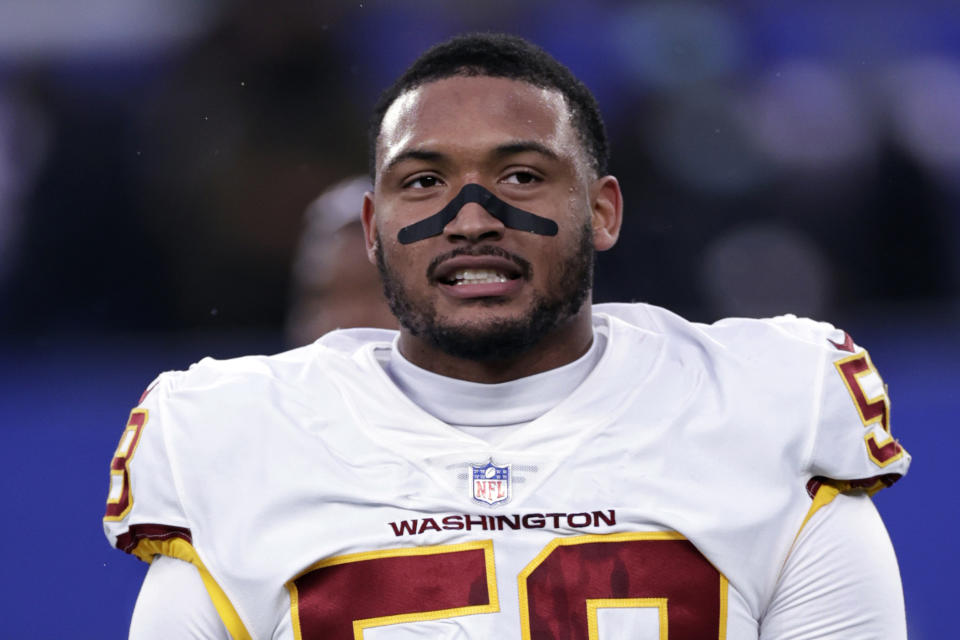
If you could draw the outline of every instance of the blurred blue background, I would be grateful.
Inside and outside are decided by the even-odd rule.
[[[100,527],[111,456],[130,409],[147,383],[162,369],[183,368],[201,357],[277,351],[304,339],[291,325],[289,310],[300,292],[293,262],[310,202],[332,183],[366,170],[366,118],[378,93],[428,45],[465,30],[504,30],[527,36],[567,64],[597,95],[612,139],[612,171],[623,184],[627,206],[622,242],[598,260],[596,300],[648,300],[697,320],[791,312],[833,321],[869,349],[892,392],[894,432],[915,457],[907,479],[875,497],[900,556],[911,639],[953,638],[954,579],[960,564],[954,533],[960,527],[950,448],[960,409],[960,108],[960,6],[950,0],[772,3],[644,2],[367,2],[132,0],[0,2],[0,460],[7,517],[0,538],[8,553],[2,584],[7,605],[0,636],[12,638],[122,638],[146,565],[109,548]]]

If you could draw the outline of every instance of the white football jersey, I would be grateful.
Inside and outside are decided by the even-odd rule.
[[[882,488],[906,472],[911,458],[889,434],[889,399],[868,354],[831,325],[790,317],[694,324],[649,304],[595,305],[595,322],[608,338],[602,359],[575,392],[541,417],[492,444],[456,429],[427,414],[397,389],[377,359],[377,350],[394,348],[395,331],[337,330],[312,345],[278,355],[202,361],[184,372],[162,373],[134,409],[113,460],[104,528],[112,544],[147,561],[160,553],[195,564],[232,637],[335,640],[476,639],[600,639],[649,637],[676,640],[757,639],[759,621],[798,533],[810,514],[839,490]]]

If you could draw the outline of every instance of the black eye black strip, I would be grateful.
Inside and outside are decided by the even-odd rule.
[[[508,227],[517,230],[530,232],[541,235],[552,236],[558,234],[558,225],[553,221],[512,206],[501,200],[483,186],[473,183],[465,185],[455,197],[439,212],[414,224],[402,228],[398,234],[398,239],[401,244],[408,244],[441,234],[443,230],[458,214],[465,204],[472,202],[478,204]]]

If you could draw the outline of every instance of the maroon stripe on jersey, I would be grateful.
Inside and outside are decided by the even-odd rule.
[[[841,491],[848,491],[853,489],[872,490],[891,486],[902,477],[903,474],[891,473],[889,474],[883,474],[862,479],[846,480],[832,480],[821,476],[817,476],[809,480],[806,486],[808,494],[811,498],[815,497],[817,492],[822,485],[827,484],[837,487]],[[883,485],[881,488],[876,485]]]
[[[155,381],[155,382],[146,388],[142,393],[138,401],[138,405],[142,404],[143,402],[150,393],[157,385],[159,381]]]
[[[118,536],[116,544],[117,548],[127,553],[132,553],[141,540],[149,540],[160,541],[178,538],[192,544],[192,538],[190,530],[186,528],[157,524],[140,524],[130,526],[126,532]]]
[[[874,476],[869,478],[846,481],[845,484],[853,489],[870,489],[879,483],[888,487],[895,483],[901,476],[901,474],[890,473]]]
[[[142,431],[147,421],[147,409],[134,408],[131,412],[126,429],[121,439],[121,444],[126,438],[128,433],[132,432],[132,436],[125,451],[119,451],[111,461],[111,484],[114,472],[121,472],[122,486],[117,502],[107,502],[104,518],[116,521],[125,517],[132,505],[132,499],[130,494],[129,463],[139,443]]]
[[[872,401],[866,397],[864,390],[858,379],[858,375],[871,371],[876,372],[864,353],[859,357],[838,361],[836,365],[841,374],[845,379],[847,387],[859,409],[864,426],[868,426],[878,419],[884,430],[890,432],[889,411],[887,399],[885,394]]]
[[[884,466],[894,459],[903,455],[903,449],[897,441],[891,439],[885,444],[881,446],[877,444],[876,437],[870,433],[870,437],[866,439],[867,446],[873,460],[878,461],[880,465]]]
[[[842,343],[836,342],[828,338],[827,341],[831,343],[835,348],[839,350],[848,352],[853,353],[855,352],[855,346],[854,342],[852,338],[848,333],[844,331],[844,339]]]
[[[824,479],[820,477],[813,477],[808,481],[806,485],[806,489],[808,494],[811,499],[815,498],[816,495],[820,488],[824,483],[823,481]]]

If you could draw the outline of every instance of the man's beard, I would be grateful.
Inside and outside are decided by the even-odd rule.
[[[384,258],[379,233],[377,237],[376,259],[389,307],[402,326],[413,335],[425,340],[441,351],[451,356],[474,361],[493,362],[512,359],[530,350],[553,330],[578,312],[591,293],[595,252],[591,226],[587,224],[582,228],[576,251],[565,260],[553,291],[547,295],[535,295],[529,312],[522,317],[491,320],[483,325],[443,323],[438,319],[435,308],[418,305],[411,299],[400,280]],[[529,280],[533,269],[528,262],[493,245],[482,245],[477,247],[464,247],[439,257],[432,265],[459,255],[495,255],[509,259],[521,266],[522,276]],[[477,301],[486,306],[496,306],[500,301],[496,298]]]

